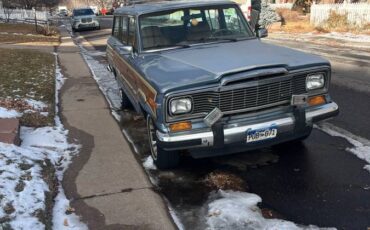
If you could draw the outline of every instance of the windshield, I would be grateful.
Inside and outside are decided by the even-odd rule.
[[[223,5],[221,6],[195,7],[193,8],[179,9],[151,14],[143,15],[140,18],[140,29],[142,44],[144,50],[156,49],[189,45],[200,43],[219,41],[236,41],[240,39],[254,38],[254,33],[250,30],[244,17],[238,8],[234,5]]]
[[[92,9],[77,9],[73,11],[73,15],[76,16],[92,15],[94,15],[94,13]]]

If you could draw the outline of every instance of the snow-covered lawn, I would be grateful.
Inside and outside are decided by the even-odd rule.
[[[21,137],[22,143],[19,147],[15,145],[0,143],[0,229],[10,227],[13,229],[45,229],[45,227],[56,229],[88,229],[85,225],[79,221],[79,217],[72,213],[60,182],[63,178],[63,174],[71,161],[71,158],[78,153],[80,146],[68,142],[68,130],[65,129],[58,116],[56,115],[54,121],[55,125],[39,128],[21,127]],[[63,77],[57,65],[55,76],[56,76],[56,83],[55,104],[58,105],[58,93],[64,81]],[[0,107],[0,117],[18,117],[22,114],[14,110],[8,110]],[[27,99],[26,102],[36,109],[41,109],[47,106],[43,103],[38,101]],[[58,107],[56,106],[56,114],[58,114]],[[54,197],[55,196],[54,202],[50,202]]]

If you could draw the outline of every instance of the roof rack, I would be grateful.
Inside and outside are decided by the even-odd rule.
[[[128,5],[142,4],[147,3],[155,2],[172,1],[170,0],[128,0]]]

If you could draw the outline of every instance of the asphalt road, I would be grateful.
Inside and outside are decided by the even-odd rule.
[[[314,225],[322,227],[335,227],[339,229],[368,229],[370,225],[370,172],[363,169],[367,162],[361,160],[348,150],[354,146],[345,139],[328,134],[318,129],[314,129],[311,136],[301,144],[270,148],[225,157],[197,160],[184,156],[182,163],[178,169],[165,172],[161,172],[157,170],[147,170],[150,177],[156,181],[159,190],[167,199],[175,210],[186,229],[203,229],[205,224],[202,211],[206,205],[211,189],[205,181],[210,174],[215,172],[229,174],[242,179],[245,191],[257,194],[262,198],[261,208],[272,212],[274,216],[304,225]],[[367,143],[370,138],[370,77],[369,66],[370,60],[369,53],[359,50],[304,44],[293,42],[266,41],[319,54],[331,60],[333,70],[332,83],[330,91],[333,99],[339,104],[341,112],[339,116],[323,124],[334,128],[344,135]],[[133,145],[138,161],[147,158],[149,152],[145,132],[144,119],[138,119],[130,112],[125,112],[124,119],[121,124],[123,130],[128,136]],[[75,34],[87,40],[89,44],[99,51],[105,51],[105,40],[110,35],[111,19],[103,18],[102,23],[102,31],[86,31]],[[104,63],[104,54],[100,58]]]

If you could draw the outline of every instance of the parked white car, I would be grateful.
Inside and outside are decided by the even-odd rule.
[[[77,8],[79,9],[74,9],[72,14],[71,21],[72,31],[76,31],[84,29],[100,29],[100,25],[99,21],[91,8]]]

